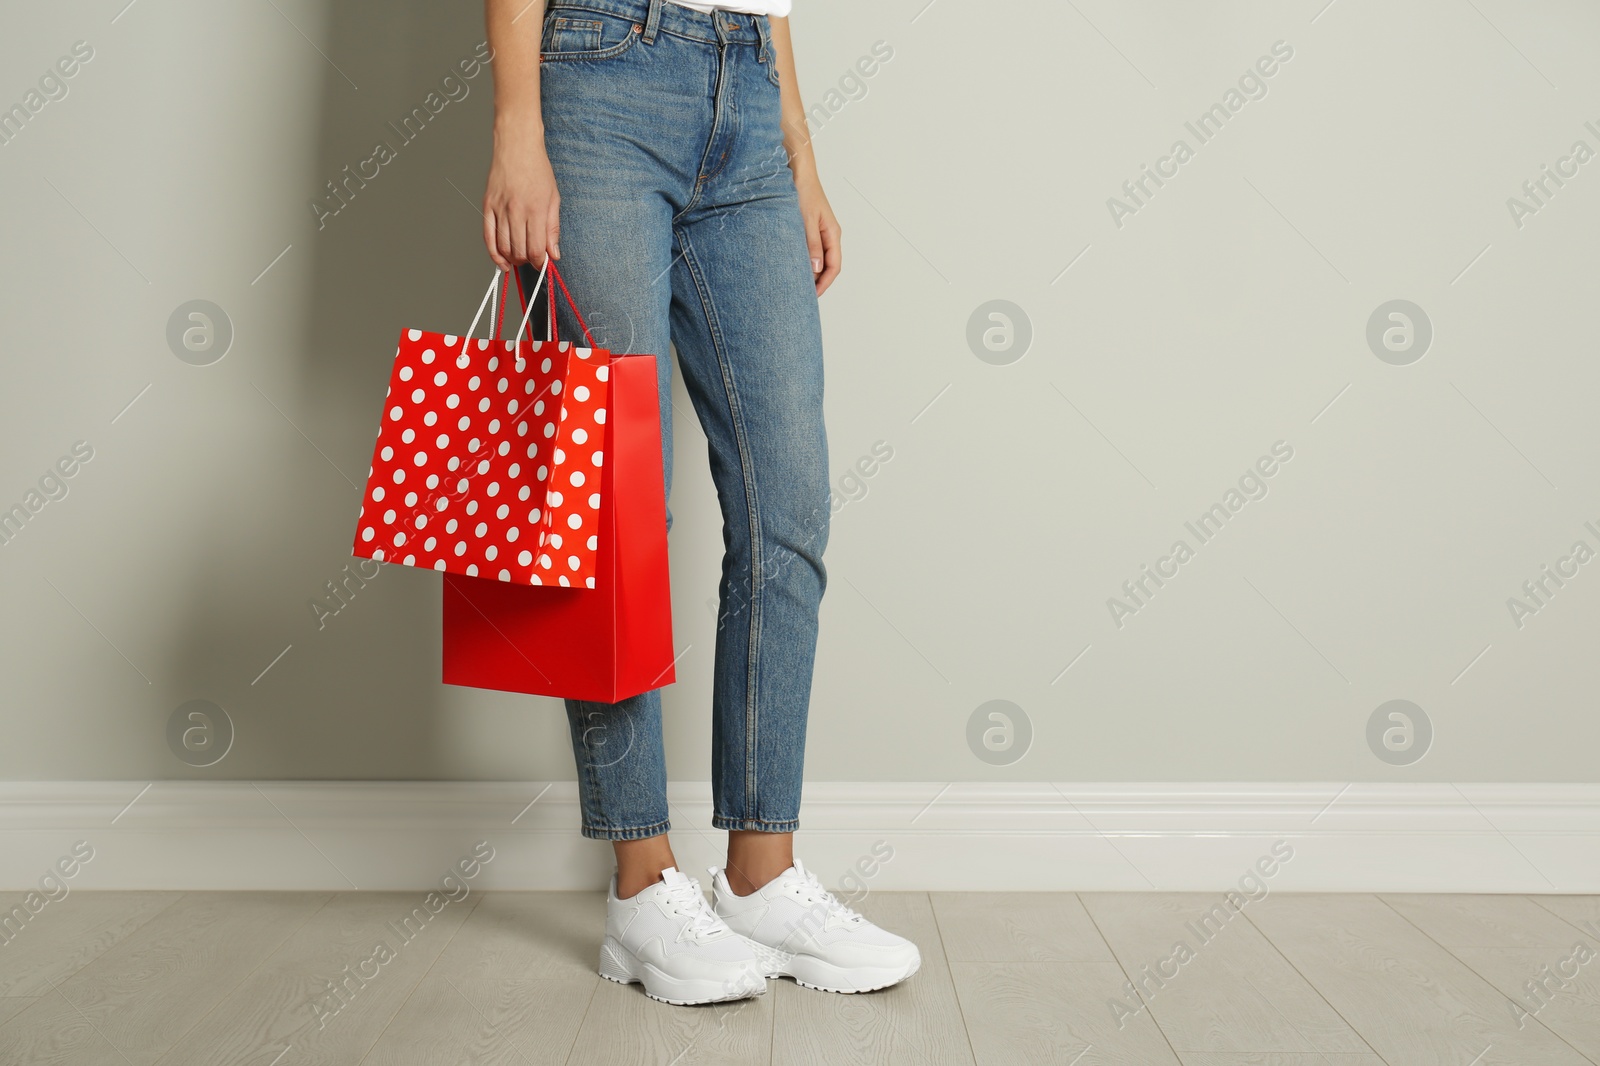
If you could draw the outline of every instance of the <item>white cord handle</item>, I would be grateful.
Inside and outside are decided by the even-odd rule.
[[[461,356],[462,360],[467,358],[467,348],[486,308],[499,287],[501,280],[502,271],[497,268],[470,327],[464,336]]]
[[[463,338],[462,357],[466,357],[468,346],[476,330],[486,308],[494,301],[495,311],[491,312],[491,322],[498,320],[498,297],[503,271],[497,268],[470,327]],[[527,311],[515,335],[519,342],[523,333],[528,327],[535,304],[535,299],[546,278],[551,258],[547,253],[537,281],[527,299]],[[549,335],[553,323],[547,321],[547,341],[551,339]]]
[[[520,343],[523,332],[527,329],[533,310],[536,305],[536,297],[545,280],[549,268],[550,258],[548,252],[538,278],[527,298],[527,310],[515,336]],[[547,333],[546,342],[551,339],[550,332],[553,327],[553,322],[547,321]]]

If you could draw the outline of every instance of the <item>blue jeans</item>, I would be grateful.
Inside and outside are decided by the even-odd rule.
[[[670,497],[673,456],[670,340],[709,449],[710,469],[722,511],[724,547],[712,693],[713,826],[723,829],[786,832],[797,828],[807,719],[830,513],[820,320],[804,226],[783,143],[776,58],[765,16],[698,12],[659,0],[551,0],[544,22],[540,73],[546,145],[560,196],[562,273],[600,348],[657,355],[666,486]],[[566,701],[579,781],[583,836],[617,841],[653,836],[669,829],[659,689],[616,703]],[[582,338],[564,301],[557,300],[561,338]]]

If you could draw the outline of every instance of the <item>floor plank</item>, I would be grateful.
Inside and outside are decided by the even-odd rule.
[[[1380,895],[1382,900],[1448,950],[1460,948],[1566,948],[1578,933],[1569,923],[1538,904],[1534,899],[1519,895],[1456,895],[1403,893]]]
[[[1529,898],[1537,905],[1560,917],[1592,938],[1600,939],[1600,895],[1540,895]]]
[[[337,893],[195,1025],[160,1060],[162,1066],[204,1063],[208,1066],[243,1066],[272,1061],[278,1055],[298,1066],[345,1066],[360,1061],[394,1017],[477,902],[475,895],[435,910],[425,904],[426,892]]]
[[[329,899],[328,893],[252,892],[187,892],[0,1027],[0,1062],[86,1066],[150,1066]]]
[[[1233,909],[1218,894],[1139,893],[1083,894],[1085,905],[1172,1047],[1179,1052],[1253,1053],[1270,1052],[1329,1053],[1372,1053],[1364,1041],[1244,916],[1256,903]],[[1122,988],[1107,991],[1107,995],[1133,1000]]]
[[[84,892],[54,903],[0,951],[0,1062],[47,1066],[435,1066],[635,1066],[850,1063],[866,1066],[1482,1066],[1600,1064],[1600,896],[1274,894],[1202,930],[1197,920],[1220,896],[1170,893],[874,893],[859,908],[885,927],[913,938],[923,950],[923,970],[901,986],[855,997],[821,993],[779,979],[758,999],[688,1009],[662,1004],[595,974],[605,910],[602,893],[483,892],[429,914],[422,893]],[[1155,979],[1180,940],[1193,956]],[[1130,975],[1147,989],[1147,1002],[1125,995]],[[414,913],[413,934],[401,939],[392,923]],[[344,1000],[329,998],[330,981],[348,978]]]
[[[561,1066],[569,1061],[580,1027],[600,979],[581,981],[572,979],[526,978],[509,980],[455,979],[431,972],[425,976],[361,1062],[361,1066],[437,1066],[440,1062],[460,1066]]]
[[[881,926],[915,942],[923,955],[920,971],[900,985],[870,993],[843,995],[804,988],[785,978],[770,982],[776,1013],[772,1060],[774,1066],[810,1066],[817,1063],[849,1063],[853,1066],[973,1066],[974,1059],[962,1021],[960,1007],[932,903],[926,893],[874,892],[855,908]]]
[[[1111,962],[1116,960],[1077,896],[1072,893],[968,893],[944,892],[930,894],[948,959],[952,962]]]
[[[1600,1061],[1600,938],[1591,937],[1528,897],[1504,895],[1461,896],[1405,895],[1383,897],[1385,901],[1508,997],[1511,1016],[1526,1025],[1518,1006],[1588,1057]]]
[[[35,1002],[38,997],[0,997],[0,1025]]]
[[[692,1066],[756,1066],[770,1062],[775,997],[771,984],[764,996],[733,1002],[690,1007],[671,1006],[648,998],[639,985],[623,985],[599,978],[569,1061],[572,1066]]]
[[[1131,1017],[1116,1015],[1107,1004],[1111,994],[1125,978],[1117,963],[956,963],[951,968],[978,1066],[1181,1066],[1147,1011]]]
[[[1181,1052],[1178,1056],[1186,1066],[1387,1066],[1377,1055],[1309,1055],[1303,1052],[1257,1052],[1252,1055],[1223,1055],[1217,1052]]]
[[[1537,1021],[1519,1029],[1511,1016],[1505,996],[1375,896],[1277,893],[1246,910],[1245,915],[1312,984],[1385,1061],[1410,1066],[1524,1066],[1578,1066],[1587,1060]]]
[[[0,997],[39,997],[130,934],[153,916],[179,900],[183,892],[142,892],[76,891],[56,903],[48,904],[1,949],[4,965],[0,969]]]
[[[1588,942],[1592,952],[1587,963],[1582,965],[1572,956],[1570,944],[1564,949],[1500,948],[1459,949],[1453,953],[1517,1005],[1514,1009],[1509,1002],[1503,1010],[1515,1021],[1530,1025],[1534,1022],[1517,1012],[1519,1007],[1593,1061],[1600,1062],[1600,945]],[[1559,972],[1564,966],[1567,977]]]
[[[537,1066],[567,1062],[600,979],[594,969],[605,911],[604,897],[594,893],[486,893],[363,1061],[361,1066],[433,1066],[438,1063],[479,1064],[522,1063]]]

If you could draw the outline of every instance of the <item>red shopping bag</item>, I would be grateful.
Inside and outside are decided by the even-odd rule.
[[[508,583],[446,572],[443,610],[443,682],[450,684],[612,703],[675,682],[661,432],[655,355],[608,355],[610,409],[604,463],[598,470],[598,540],[595,581],[591,587]],[[554,329],[553,299],[548,316]]]
[[[465,337],[408,329],[401,333],[354,540],[354,556],[512,583],[594,587],[600,527],[599,485],[606,448],[609,352],[558,341],[524,341],[531,305],[513,342],[498,340],[507,280],[498,270]],[[497,285],[502,292],[492,340],[472,338]],[[545,270],[565,289],[552,263]]]

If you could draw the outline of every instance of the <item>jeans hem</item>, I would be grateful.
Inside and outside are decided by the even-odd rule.
[[[797,819],[775,821],[719,815],[713,815],[712,828],[722,830],[753,831],[779,833],[791,833],[797,831],[799,824]]]
[[[662,834],[670,830],[670,822],[666,819],[652,825],[637,827],[615,827],[607,828],[581,824],[580,831],[582,836],[591,839],[618,841],[635,840]]]

